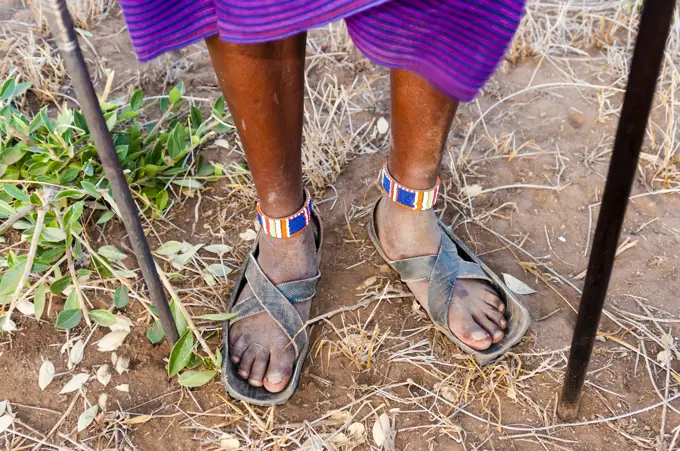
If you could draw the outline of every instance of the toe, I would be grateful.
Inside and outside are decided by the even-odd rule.
[[[485,313],[487,317],[500,327],[501,330],[505,330],[507,327],[507,321],[503,313],[498,310],[494,308],[487,308],[484,313]]]
[[[293,364],[295,356],[293,351],[289,349],[283,351],[275,351],[271,353],[268,367],[266,377],[264,380],[264,386],[269,392],[276,393],[280,392],[285,389],[289,382],[292,375]]]
[[[243,354],[248,346],[248,341],[246,337],[242,334],[240,334],[237,340],[236,339],[232,345],[230,336],[230,346],[229,353],[231,361],[237,366],[240,362]]]
[[[263,348],[259,347],[255,360],[252,366],[248,380],[250,384],[255,387],[260,387],[263,385],[263,381],[268,366],[270,354],[268,349]]]
[[[504,336],[504,334],[500,327],[494,322],[486,316],[485,312],[481,312],[473,316],[476,322],[476,323],[489,333],[492,338],[493,343],[497,343],[501,341]]]
[[[498,312],[505,313],[505,305],[495,292],[488,292],[484,297],[484,301],[489,305],[495,308]]]
[[[491,346],[492,342],[492,337],[471,317],[469,317],[465,325],[460,328],[460,330],[456,330],[457,328],[452,328],[452,332],[465,344],[476,350],[484,350]]]
[[[250,375],[253,364],[256,358],[257,353],[257,349],[253,346],[249,346],[245,351],[241,357],[239,366],[238,373],[243,379],[248,379]]]

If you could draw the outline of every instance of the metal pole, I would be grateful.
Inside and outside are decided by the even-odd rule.
[[[596,229],[584,287],[575,328],[563,387],[557,410],[558,416],[564,420],[572,420],[577,417],[582,390],[608,288],[618,242],[630,193],[636,174],[638,158],[645,133],[675,6],[676,0],[645,0],[629,77]]]
[[[79,45],[77,41],[71,17],[67,9],[65,0],[48,0],[51,12],[48,16],[53,35],[57,42],[92,136],[107,179],[112,189],[114,199],[118,206],[124,224],[153,303],[157,312],[167,340],[172,347],[179,337],[176,326],[142,227],[137,208],[131,194],[107,127]]]

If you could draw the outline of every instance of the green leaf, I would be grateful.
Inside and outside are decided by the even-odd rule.
[[[43,313],[45,304],[45,284],[41,283],[35,290],[34,300],[35,318],[40,319]]]
[[[103,246],[99,248],[98,253],[112,261],[119,261],[127,258],[127,255],[112,245],[106,245],[108,246]]]
[[[181,95],[180,91],[176,88],[174,88],[170,91],[169,95],[169,99],[170,103],[174,105],[175,104],[181,99]]]
[[[14,77],[9,78],[5,81],[0,89],[0,100],[5,101],[9,99],[9,98],[13,96],[16,84]]]
[[[63,292],[71,283],[71,275],[65,276],[53,282],[49,287],[49,291],[54,294],[59,294]]]
[[[15,163],[19,161],[23,156],[26,152],[26,147],[17,146],[13,146],[6,149],[0,152],[0,164],[5,165],[10,165]]]
[[[203,118],[202,113],[198,108],[192,105],[190,109],[190,114],[191,124],[194,128],[198,128],[201,124],[203,122]]]
[[[193,335],[190,330],[186,330],[180,337],[173,347],[173,348],[170,354],[168,366],[168,377],[171,378],[185,368],[191,357],[193,348]]]
[[[52,227],[47,227],[43,229],[42,234],[41,233],[42,238],[50,242],[58,242],[66,240],[66,235],[64,231],[58,228]]]
[[[107,222],[112,219],[115,215],[115,213],[111,211],[106,211],[108,212],[103,213],[100,217],[96,224],[102,224]]]
[[[27,203],[29,202],[29,198],[22,190],[11,184],[3,183],[2,186],[3,190],[12,197],[23,202]]]
[[[50,264],[55,262],[64,255],[65,251],[64,247],[57,247],[52,249],[47,250],[40,255],[38,259],[41,263],[46,264]]]
[[[98,192],[94,184],[91,183],[83,180],[81,183],[82,188],[91,196],[96,199],[100,199],[102,196],[102,194]]]
[[[73,289],[69,294],[65,302],[64,306],[64,310],[80,309],[80,303],[75,289]]]
[[[147,337],[148,337],[152,344],[156,344],[162,341],[164,337],[164,332],[161,324],[159,321],[155,321],[152,327],[148,329],[147,333]]]
[[[171,311],[176,324],[176,326],[180,335],[184,333],[187,329],[187,321],[183,314],[177,306],[177,304],[173,298],[170,304]]]
[[[106,115],[105,116],[106,120],[106,124],[109,131],[112,131],[115,126],[117,122],[117,114],[115,111]]]
[[[110,312],[106,310],[102,309],[98,309],[89,312],[90,318],[97,323],[105,327],[110,327],[115,324],[116,324],[117,320],[115,316]]]
[[[203,187],[203,186],[198,180],[194,179],[182,179],[178,180],[174,180],[172,183],[181,187],[192,189],[199,189]]]
[[[18,286],[26,264],[25,260],[14,265],[6,271],[0,282],[0,305],[9,303],[10,299],[9,296],[12,295]],[[4,300],[6,297],[6,303]]]
[[[168,256],[176,255],[182,248],[182,243],[175,241],[168,241],[159,247],[156,251],[159,255]]]
[[[222,366],[223,359],[221,351],[219,347],[218,347],[215,352],[216,361],[218,368],[221,368]]]
[[[0,201],[0,214],[7,216],[11,216],[17,213],[17,211],[7,203],[5,201],[1,200]]]
[[[80,201],[75,203],[69,207],[64,215],[64,223],[65,227],[72,227],[76,225],[83,212],[84,208],[84,201]]]
[[[85,194],[82,191],[74,189],[68,189],[58,193],[54,198],[57,201],[66,198],[79,199],[83,198]]]
[[[169,102],[167,98],[165,97],[161,97],[159,100],[159,107],[162,113],[166,113],[166,110],[167,112],[169,106]]]
[[[192,354],[190,359],[185,368],[188,369],[193,369],[198,367],[203,363],[203,359],[199,356],[195,354]]]
[[[92,177],[94,174],[94,167],[89,161],[83,165],[83,171],[88,177]]]
[[[163,189],[165,190],[160,191],[156,197],[156,206],[159,211],[163,211],[167,205],[168,203],[168,194],[167,190]]]
[[[137,89],[132,95],[130,99],[130,108],[134,111],[138,111],[142,104],[143,98],[144,97],[143,93],[141,89]]]
[[[178,85],[171,90],[168,96],[170,103],[174,105],[175,104],[181,99],[182,95],[184,95],[185,91],[185,87],[183,82],[180,82]]]
[[[125,307],[129,301],[129,295],[128,290],[125,286],[121,285],[115,290],[114,295],[113,301],[115,306],[120,309]]]
[[[179,376],[178,380],[180,384],[185,387],[198,387],[206,384],[216,376],[217,372],[215,371],[185,371]]]
[[[79,168],[75,167],[69,167],[60,177],[60,181],[63,183],[69,183],[73,181],[79,176],[81,171]]]
[[[222,96],[218,96],[218,98],[213,102],[212,107],[213,112],[217,117],[222,118],[225,112],[225,102],[223,97]]]
[[[41,206],[43,205],[41,200],[37,193],[34,192],[30,195],[29,200],[32,205]]]
[[[14,90],[12,97],[17,97],[22,95],[33,85],[29,82],[23,82],[17,84]]]
[[[61,312],[59,314],[56,321],[56,327],[60,329],[71,329],[77,326],[80,322],[82,317],[82,313],[80,309],[70,309],[68,310],[64,310]]]
[[[220,313],[216,314],[206,314],[195,317],[197,319],[203,319],[213,321],[227,321],[233,319],[236,315],[233,313]]]

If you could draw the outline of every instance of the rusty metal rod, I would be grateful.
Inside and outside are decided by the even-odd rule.
[[[596,229],[585,282],[574,332],[562,391],[557,410],[558,416],[564,420],[574,420],[577,416],[583,387],[613,267],[616,249],[637,167],[638,160],[645,133],[675,6],[676,0],[645,0],[642,13],[628,81]]]
[[[67,9],[65,0],[50,0],[46,2],[51,29],[58,46],[92,136],[106,176],[109,182],[124,225],[129,237],[149,293],[170,346],[174,345],[179,336],[170,308],[143,230],[136,205],[133,199],[102,112],[81,50],[77,40],[71,17]]]

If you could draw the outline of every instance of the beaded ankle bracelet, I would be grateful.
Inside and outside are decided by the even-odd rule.
[[[402,206],[415,210],[429,210],[433,207],[437,199],[440,184],[440,180],[438,177],[435,187],[427,190],[417,190],[408,188],[400,184],[389,174],[386,162],[381,171],[379,181],[381,187],[389,199]]]
[[[312,213],[312,205],[310,193],[305,189],[305,200],[303,206],[299,211],[288,217],[280,219],[267,217],[261,210],[259,201],[257,204],[257,210],[258,220],[262,230],[267,235],[277,238],[288,238],[298,234],[304,230],[310,224]]]

